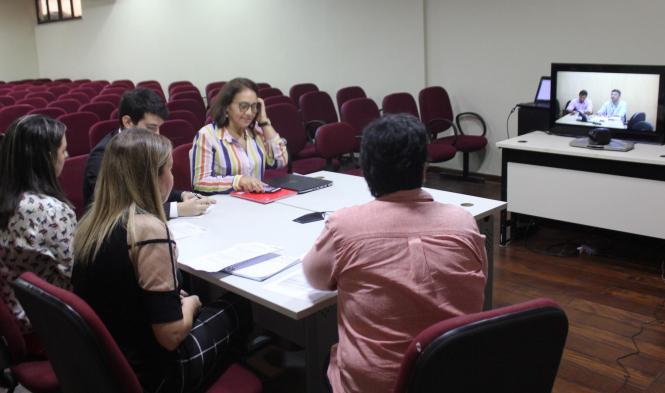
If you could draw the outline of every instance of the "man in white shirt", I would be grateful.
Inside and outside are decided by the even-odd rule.
[[[624,123],[626,119],[627,105],[625,102],[620,100],[621,94],[620,90],[614,88],[611,92],[611,100],[605,102],[601,107],[597,114],[600,116],[611,117],[617,117],[621,118]]]

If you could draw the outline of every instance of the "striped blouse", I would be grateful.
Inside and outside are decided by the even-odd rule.
[[[257,127],[253,132],[245,129],[245,136],[247,149],[245,150],[226,128],[220,128],[211,123],[199,130],[194,140],[190,155],[190,163],[193,189],[206,194],[219,193],[227,193],[238,189],[239,182],[242,175],[248,175],[262,180],[266,168],[280,168],[286,166],[288,161],[288,155],[285,144],[279,135],[269,141],[265,140],[261,129]]]

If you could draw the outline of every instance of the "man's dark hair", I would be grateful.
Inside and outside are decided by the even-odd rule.
[[[42,115],[28,115],[19,118],[10,125],[0,145],[0,198],[0,229],[6,229],[9,221],[15,213],[24,192],[29,192],[53,197],[69,205],[68,201],[58,182],[55,171],[55,165],[59,148],[67,127],[61,122]]]
[[[423,180],[423,171],[426,164],[427,154],[427,133],[423,124],[412,115],[398,114],[396,115],[387,115],[375,120],[366,127],[362,135],[360,158],[363,173],[372,195],[377,198],[396,191],[421,188]]]
[[[227,112],[228,108],[237,94],[241,91],[247,89],[252,90],[258,97],[258,87],[251,79],[238,77],[240,78],[235,78],[225,84],[215,98],[210,108],[210,114],[216,126],[221,127],[228,125],[228,116]],[[251,131],[254,127],[254,124],[250,124],[249,128]]]
[[[579,92],[579,96],[588,96],[588,92],[586,90],[582,90]]]
[[[618,89],[614,89],[610,92],[614,93],[615,92],[619,94],[620,95],[621,95],[621,91]]]
[[[120,129],[124,128],[122,121],[123,116],[128,115],[136,126],[140,120],[143,119],[146,113],[153,114],[164,120],[168,119],[169,113],[163,100],[155,91],[147,88],[137,88],[124,93],[121,99],[119,109]]]

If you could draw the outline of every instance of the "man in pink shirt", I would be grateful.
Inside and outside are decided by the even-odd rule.
[[[475,220],[469,213],[457,206],[435,202],[429,193],[421,189],[425,172],[427,139],[425,127],[416,118],[406,115],[389,115],[376,120],[363,131],[361,153],[362,170],[375,201],[339,210],[330,216],[322,233],[302,262],[305,274],[312,287],[338,291],[338,323],[339,343],[331,348],[330,363],[327,374],[334,393],[367,392],[392,392],[403,355],[412,338],[428,326],[438,321],[463,314],[481,311],[486,280],[487,260],[484,244],[486,238],[479,233]]]

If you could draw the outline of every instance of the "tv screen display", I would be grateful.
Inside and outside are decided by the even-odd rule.
[[[552,63],[552,83],[550,107],[551,111],[550,116],[551,131],[558,134],[584,136],[590,129],[600,127],[610,129],[613,137],[630,140],[639,140],[663,143],[665,134],[663,112],[665,101],[665,66],[596,65],[590,64],[574,64]]]

